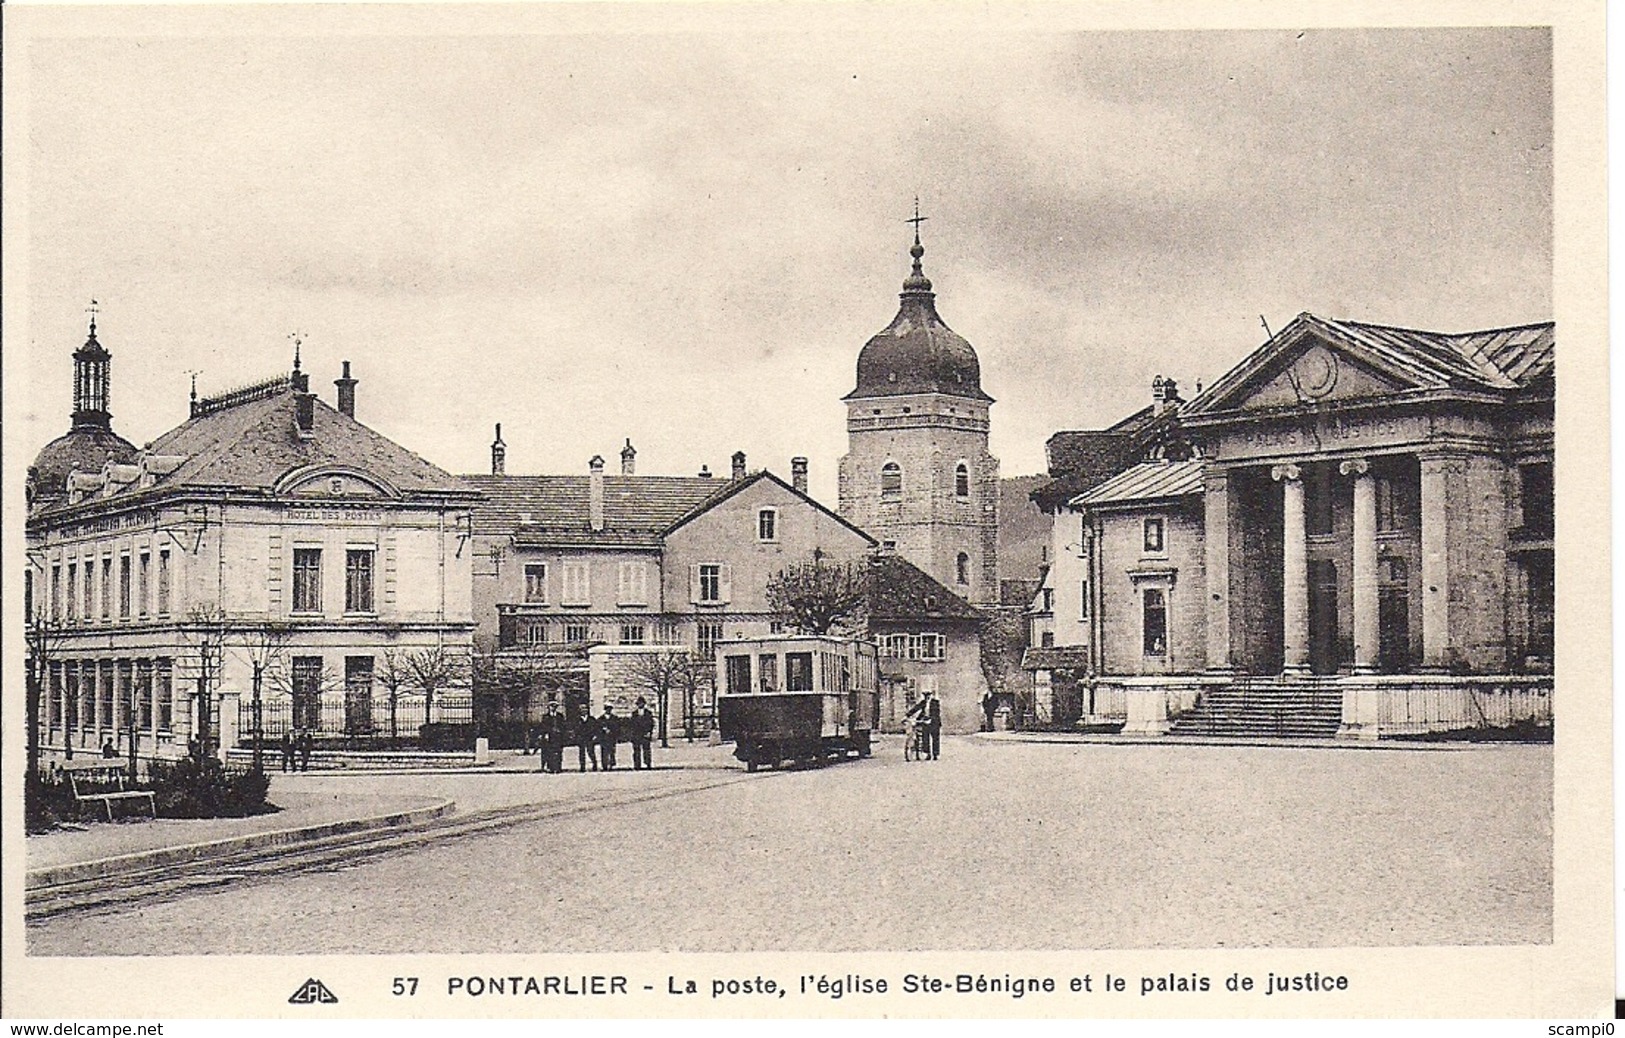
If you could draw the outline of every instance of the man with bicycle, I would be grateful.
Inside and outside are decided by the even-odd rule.
[[[940,703],[934,690],[927,690],[919,701],[909,708],[906,715],[911,721],[910,739],[917,748],[917,756],[921,759],[937,760],[940,751],[941,711]]]

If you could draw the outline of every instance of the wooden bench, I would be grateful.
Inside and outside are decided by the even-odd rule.
[[[109,822],[113,820],[113,805],[115,801],[146,801],[153,818],[156,818],[155,797],[153,791],[128,789],[126,765],[104,759],[66,761],[61,764],[62,771],[67,775],[76,805],[100,802],[105,809]]]

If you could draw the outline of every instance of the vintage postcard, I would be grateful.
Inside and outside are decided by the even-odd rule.
[[[1614,941],[1602,6],[1576,4],[535,4],[7,6],[4,13],[4,1016],[18,1021],[523,1017],[1612,1017]]]

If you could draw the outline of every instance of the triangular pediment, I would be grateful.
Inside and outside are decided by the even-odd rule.
[[[1296,323],[1228,374],[1197,401],[1196,411],[1245,410],[1276,410],[1385,397],[1424,385],[1413,374],[1394,368],[1366,355],[1357,343],[1347,343],[1310,325]]]

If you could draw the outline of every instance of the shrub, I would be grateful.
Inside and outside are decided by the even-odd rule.
[[[277,810],[266,799],[270,783],[270,774],[246,768],[228,768],[211,757],[200,763],[190,757],[174,762],[153,762],[150,767],[148,784],[155,793],[156,812],[160,817],[185,818],[241,817]]]
[[[72,816],[74,805],[71,789],[66,778],[59,776],[41,776],[37,783],[25,785],[25,830],[29,833],[42,833],[53,829],[61,820]]]

